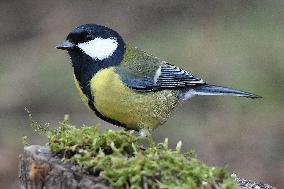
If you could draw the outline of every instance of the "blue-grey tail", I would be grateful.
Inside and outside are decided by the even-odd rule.
[[[235,96],[251,98],[253,99],[258,98],[262,98],[261,96],[251,93],[242,91],[235,89],[226,87],[210,85],[203,85],[195,87],[192,89],[192,93],[194,93],[194,95],[222,95]]]

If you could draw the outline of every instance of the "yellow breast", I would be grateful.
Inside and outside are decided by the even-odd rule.
[[[114,71],[114,66],[100,71],[93,77],[90,83],[91,87],[92,94],[94,97],[94,104],[97,110],[102,114],[107,117],[118,121],[124,124],[131,129],[151,129],[156,127],[162,123],[167,119],[174,108],[177,102],[176,92],[171,90],[164,90],[156,92],[139,92],[129,88],[123,84],[118,75]]]

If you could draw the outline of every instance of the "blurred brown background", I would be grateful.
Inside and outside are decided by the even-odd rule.
[[[25,107],[32,111],[34,119],[56,126],[66,112],[71,115],[72,123],[80,125],[100,123],[100,128],[114,128],[93,115],[81,102],[73,86],[72,68],[68,62],[70,58],[62,51],[57,50],[53,47],[62,41],[73,27],[87,23],[95,23],[108,26],[119,32],[126,41],[170,62],[194,73],[210,83],[233,87],[249,91],[264,96],[260,101],[234,97],[196,97],[177,110],[174,116],[163,126],[154,131],[155,141],[161,141],[168,136],[173,147],[179,139],[183,141],[183,151],[194,149],[201,160],[211,165],[226,166],[230,172],[235,172],[241,177],[266,182],[279,188],[283,187],[284,179],[284,66],[284,1],[278,0],[271,1],[259,0],[186,0],[182,1],[158,0],[131,1],[105,0],[94,1],[88,0],[77,1],[73,0],[53,1],[26,0],[24,1],[0,1],[0,8],[0,136],[0,188],[18,188],[17,173],[18,154],[22,151],[21,137],[27,134],[32,144],[46,144],[46,139],[34,133],[30,127]]]

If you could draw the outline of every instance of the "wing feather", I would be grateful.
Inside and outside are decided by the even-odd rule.
[[[189,72],[182,69],[176,66],[166,63],[167,64],[163,64],[160,69],[161,69],[159,77],[157,77],[157,81],[156,84],[162,88],[185,87],[188,86],[204,85],[206,83],[201,79],[199,78],[194,76]]]
[[[142,51],[136,48],[130,48],[128,53],[130,58],[126,59],[120,66],[116,67],[116,72],[125,85],[136,90],[143,91],[155,91],[167,89],[180,89],[185,88],[207,84],[203,80],[199,78],[194,76],[191,72],[184,70],[176,66],[172,65],[165,61],[162,61],[157,58]]]

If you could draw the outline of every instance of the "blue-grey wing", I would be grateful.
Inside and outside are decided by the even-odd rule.
[[[166,89],[179,89],[202,85],[207,84],[203,80],[194,76],[188,71],[183,70],[180,68],[169,64],[164,62],[157,67],[157,68],[153,70],[149,70],[149,72],[145,74],[137,73],[137,70],[130,68],[132,67],[127,67],[119,69],[118,73],[121,79],[124,83],[126,85],[130,88],[136,89],[137,90],[154,91]]]

